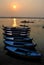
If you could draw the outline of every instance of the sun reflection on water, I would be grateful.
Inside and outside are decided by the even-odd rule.
[[[14,17],[13,21],[13,25],[11,26],[16,27],[17,27],[16,19]]]

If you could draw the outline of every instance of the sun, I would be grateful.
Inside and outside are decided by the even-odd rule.
[[[13,9],[16,9],[16,5],[13,5]]]

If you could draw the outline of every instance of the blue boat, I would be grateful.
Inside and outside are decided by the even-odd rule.
[[[31,43],[33,39],[32,38],[28,38],[18,37],[6,37],[5,35],[4,39],[8,41],[15,41],[15,40],[23,42],[30,42]]]
[[[36,59],[42,58],[40,57],[42,56],[39,52],[35,51],[27,50],[19,48],[8,46],[6,46],[6,50],[8,50],[10,52],[15,54],[16,55],[20,55],[18,56],[30,59],[30,58],[33,59],[31,58]]]
[[[18,47],[22,48],[20,47],[30,49],[35,49],[35,47],[37,44],[30,43],[24,42],[18,42],[8,41],[4,41],[4,43],[7,47],[7,45],[10,46],[14,47]]]

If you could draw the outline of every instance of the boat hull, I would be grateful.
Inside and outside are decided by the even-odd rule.
[[[14,47],[14,50],[9,48],[7,45],[6,49],[8,52],[13,54],[19,57],[25,58],[28,59],[41,59],[41,57],[42,55],[36,51],[24,51],[20,50],[22,51],[16,51],[19,49]]]
[[[6,37],[5,35],[4,39],[7,41],[15,41],[16,40],[18,42],[27,42],[32,43],[33,38],[32,40],[32,38],[28,38],[16,37]]]
[[[32,49],[32,50],[35,49],[35,48],[37,44],[30,43],[22,42],[16,42],[8,41],[4,41],[5,46],[9,46],[21,48]]]

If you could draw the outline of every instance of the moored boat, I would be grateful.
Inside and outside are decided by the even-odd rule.
[[[21,42],[19,41],[24,42],[31,42],[31,44],[33,39],[32,38],[28,38],[27,36],[27,38],[19,37],[12,37],[6,36],[8,37],[4,36],[4,39],[7,41],[16,41],[14,40]]]
[[[19,48],[8,46],[6,46],[6,50],[10,51],[9,52],[19,56],[22,57],[30,59],[40,59],[42,55],[38,52],[36,51],[26,50]]]
[[[28,48],[33,49],[34,49],[37,44],[24,42],[16,42],[8,41],[4,41],[4,43],[7,47],[7,44],[9,46],[16,47],[14,46],[21,48],[21,47],[24,48],[30,49]]]

